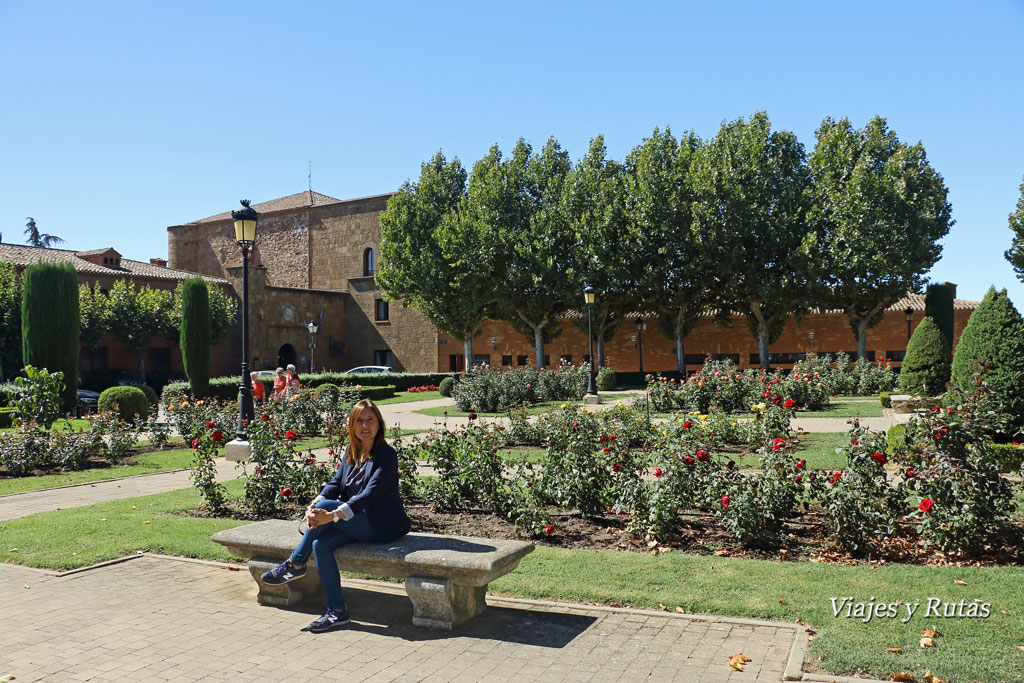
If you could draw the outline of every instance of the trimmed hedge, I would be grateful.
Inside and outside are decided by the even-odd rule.
[[[98,410],[102,412],[112,410],[116,410],[124,421],[133,421],[136,413],[142,418],[148,417],[150,404],[145,392],[140,387],[130,386],[118,386],[105,389],[100,395],[97,406]]]
[[[999,470],[1004,473],[1019,471],[1024,463],[1024,446],[1017,446],[1009,444],[992,443],[992,452]],[[891,453],[903,439],[906,429],[904,424],[896,424],[887,431],[887,445]]]
[[[879,393],[880,402],[883,408],[891,408],[891,404],[890,397],[893,392],[886,392],[884,391]]]
[[[155,390],[147,384],[137,387],[141,389],[146,396],[151,406],[156,406],[159,400],[159,398]]]
[[[597,372],[596,381],[597,389],[600,391],[613,391],[616,387],[616,375],[615,371],[608,367],[604,367]]]
[[[444,378],[453,377],[456,373],[378,373],[349,375],[336,372],[323,372],[311,374],[300,375],[303,387],[314,389],[321,385],[328,384],[366,387],[370,386],[379,387],[390,386],[395,391],[405,391],[411,387],[432,384],[438,385]],[[209,396],[223,400],[237,400],[239,381],[239,376],[212,378],[209,385]],[[163,392],[181,392],[190,393],[188,381],[171,382],[164,387]],[[273,385],[272,381],[264,381],[268,398],[272,393]]]
[[[951,350],[941,330],[932,318],[926,316],[914,331],[908,344],[900,375],[900,387],[903,392],[931,396],[937,396],[945,391],[946,384],[950,378]]]
[[[439,383],[439,394],[443,397],[447,398],[451,397],[457,380],[453,377],[446,377]]]
[[[211,380],[207,397],[233,402],[238,400],[239,379],[234,377],[224,377]],[[369,386],[363,385],[360,390],[360,397],[375,400],[393,397],[397,388],[393,385]],[[162,395],[163,402],[168,403],[167,398],[169,394],[182,392],[191,395],[188,382],[181,381],[169,383],[164,387]],[[322,386],[335,386],[340,388],[343,383],[336,383],[324,380],[315,384],[305,382],[307,377],[301,377],[304,388],[318,390]],[[273,381],[263,381],[268,399],[272,401],[273,387]]]

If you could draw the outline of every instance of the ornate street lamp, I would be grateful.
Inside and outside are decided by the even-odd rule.
[[[254,418],[250,375],[246,366],[249,353],[248,308],[248,270],[249,250],[255,242],[259,214],[250,206],[250,200],[241,200],[242,209],[232,211],[236,242],[242,249],[242,352],[239,419],[236,432],[236,441],[246,442],[245,425]]]
[[[309,369],[310,373],[314,373],[314,361],[315,335],[318,330],[318,324],[314,321],[307,321],[305,325],[310,334],[310,362]]]
[[[907,325],[907,336],[908,342],[911,337],[912,330],[911,329],[914,311],[912,307],[908,306],[904,312]]]
[[[587,283],[584,288],[584,297],[588,312],[588,334],[590,353],[590,362],[588,386],[586,398],[588,402],[600,402],[596,386],[596,372],[594,354],[592,330],[592,307],[596,299],[595,289]]]
[[[639,372],[643,373],[642,338],[642,332],[647,329],[647,323],[642,318],[638,317],[636,321],[636,325],[638,344],[639,368]]]

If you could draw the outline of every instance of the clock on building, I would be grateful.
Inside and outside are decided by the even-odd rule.
[[[284,322],[289,323],[294,322],[295,318],[295,311],[293,307],[289,305],[284,305],[281,310],[281,317]]]

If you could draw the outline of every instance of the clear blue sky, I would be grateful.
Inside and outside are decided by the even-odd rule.
[[[879,113],[904,141],[923,141],[931,163],[945,178],[956,221],[931,277],[958,283],[960,298],[980,299],[990,284],[1008,288],[1019,309],[1024,302],[1024,288],[1001,255],[1012,239],[1006,220],[1017,201],[1024,168],[1023,3],[1019,1],[937,2],[858,1],[657,3],[587,2],[446,3],[268,2],[63,2],[0,0],[0,132],[0,229],[6,242],[22,243],[25,217],[34,216],[41,230],[65,238],[72,250],[113,246],[130,259],[167,255],[166,227],[234,208],[241,197],[264,201],[306,189],[307,162],[313,160],[312,188],[341,199],[393,191],[438,149],[471,165],[495,142],[507,151],[520,136],[539,146],[552,134],[578,159],[591,137],[603,133],[612,155],[621,159],[657,125],[713,137],[721,122],[766,109],[776,128],[793,130],[810,150],[821,118],[848,116],[858,127]]]

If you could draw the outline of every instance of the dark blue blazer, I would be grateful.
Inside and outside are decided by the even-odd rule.
[[[409,532],[410,526],[399,492],[399,480],[397,452],[385,442],[371,453],[371,457],[367,462],[359,491],[346,500],[341,499],[345,488],[344,484],[351,469],[347,462],[343,461],[332,479],[325,485],[320,494],[325,499],[340,500],[348,505],[355,514],[365,510],[376,541],[391,541]]]

